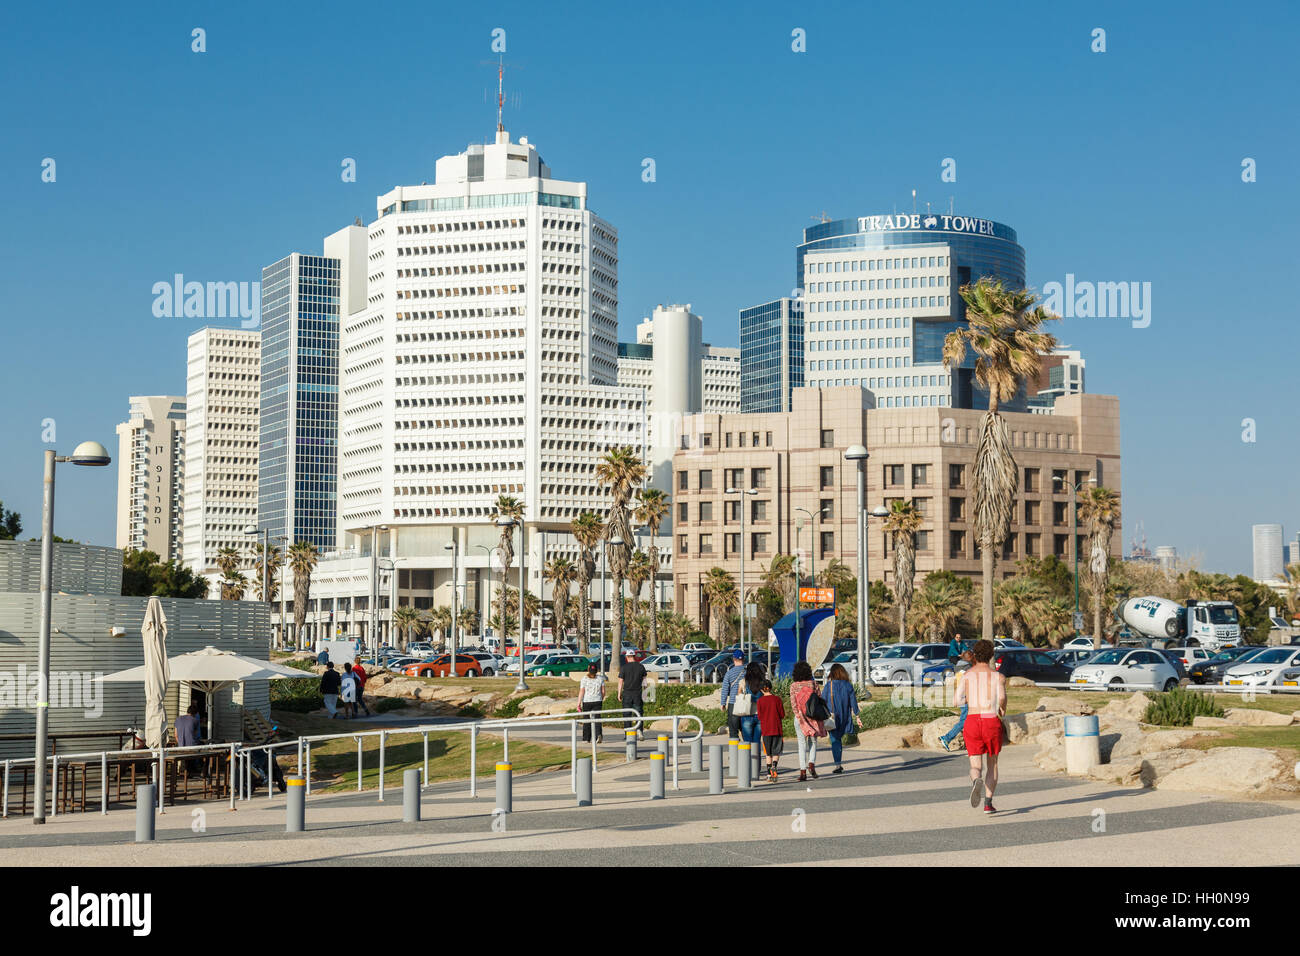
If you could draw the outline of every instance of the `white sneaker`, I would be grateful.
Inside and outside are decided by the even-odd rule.
[[[978,809],[982,806],[984,794],[984,785],[982,777],[975,779],[972,783],[970,795],[970,805],[974,808]]]

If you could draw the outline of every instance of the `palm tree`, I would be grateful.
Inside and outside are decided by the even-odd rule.
[[[576,566],[566,557],[556,555],[547,565],[544,571],[544,580],[552,584],[552,607],[557,640],[563,637],[565,618],[570,596],[570,588],[577,570]]]
[[[1288,578],[1287,583],[1287,606],[1289,617],[1293,619],[1300,614],[1300,562],[1287,565],[1286,570]]]
[[[1090,552],[1088,569],[1094,615],[1093,648],[1099,649],[1102,637],[1102,611],[1105,603],[1109,568],[1109,554],[1111,538],[1121,519],[1119,495],[1112,490],[1101,486],[1090,486],[1084,492],[1078,503],[1079,515],[1087,524],[1090,543]]]
[[[255,547],[255,567],[257,571],[257,575],[254,585],[258,600],[270,602],[275,601],[278,596],[279,587],[277,577],[279,571],[283,563],[283,555],[280,549],[274,545],[270,545],[263,555],[263,545],[259,542]],[[264,580],[269,582],[267,589],[268,595],[262,593]]]
[[[629,560],[626,574],[634,612],[639,610],[641,591],[647,581],[651,581],[651,595],[653,599],[653,589],[654,569],[647,551],[638,548],[632,554]],[[646,623],[648,628],[653,628],[653,623],[647,619]],[[652,644],[651,651],[657,651],[657,644]]]
[[[906,616],[913,600],[915,565],[915,548],[916,534],[923,522],[923,517],[910,501],[899,499],[892,501],[889,513],[883,523],[884,532],[893,534],[895,583],[894,591],[899,620],[899,634],[906,634]]]
[[[1000,281],[986,277],[959,290],[966,307],[966,326],[947,333],[942,356],[945,367],[951,371],[963,364],[968,346],[976,353],[975,379],[989,394],[989,406],[980,433],[973,470],[973,530],[979,546],[982,569],[982,630],[984,639],[992,640],[994,621],[993,587],[996,555],[1009,533],[1019,478],[1005,420],[997,413],[1001,403],[1015,397],[1025,382],[1038,377],[1043,357],[1058,345],[1055,336],[1039,330],[1045,322],[1058,318],[1036,304],[1036,296],[1024,289],[1006,289]]]
[[[404,650],[406,643],[410,642],[411,637],[420,627],[422,623],[422,616],[417,609],[409,605],[401,605],[393,609],[392,623]]]
[[[772,558],[767,568],[762,572],[761,579],[762,586],[770,589],[781,596],[783,613],[792,605],[792,593],[795,583],[796,558],[789,554],[776,554]]]
[[[480,617],[479,613],[474,607],[462,606],[459,611],[458,620],[457,622],[461,631],[462,635],[466,633],[478,633]]]
[[[228,546],[218,550],[216,558],[216,566],[223,574],[238,569],[240,562],[240,557],[236,549]]]
[[[288,564],[294,579],[294,633],[295,641],[302,632],[304,626],[312,574],[318,562],[318,554],[315,544],[305,541],[299,541],[290,546],[288,552]],[[376,613],[372,607],[371,614]]]
[[[937,577],[928,577],[915,597],[913,604],[912,631],[918,635],[926,635],[931,642],[948,639],[967,610],[967,594],[951,580]]]
[[[506,616],[506,585],[514,555],[514,536],[515,524],[500,527],[500,537],[499,546],[502,564],[501,580],[502,584],[498,598],[498,616],[504,624]],[[524,505],[515,497],[502,494],[497,498],[495,518],[511,518],[517,523],[523,521]],[[505,655],[508,634],[503,630],[498,629],[500,654]],[[519,652],[522,660],[523,649],[519,648]]]
[[[1038,623],[1043,619],[1044,607],[1048,600],[1048,592],[1040,582],[1028,577],[1018,576],[999,582],[995,588],[995,613],[998,620],[1006,622],[1009,626],[1011,639],[1022,642],[1022,635],[1036,632]]]
[[[639,502],[634,513],[635,520],[647,528],[650,536],[650,543],[648,550],[651,566],[657,576],[659,565],[659,551],[655,543],[660,525],[670,512],[671,499],[668,493],[654,488],[642,488],[639,494]],[[651,629],[650,648],[653,653],[657,650],[659,614],[655,597],[655,579],[651,578],[651,602],[655,607],[651,619]]]
[[[451,610],[445,606],[436,606],[428,613],[428,622],[432,628],[438,632],[441,645],[447,647],[452,618]]]
[[[579,547],[579,557],[575,576],[578,586],[578,626],[579,654],[586,655],[588,650],[591,621],[590,584],[595,571],[595,547],[604,535],[604,524],[597,515],[585,510],[571,521],[570,528]]]
[[[638,455],[628,445],[609,449],[597,464],[595,474],[597,481],[608,489],[611,499],[606,526],[605,537],[609,545],[608,556],[609,566],[615,585],[615,592],[621,601],[624,581],[631,552],[631,532],[628,505],[633,493],[641,484],[645,475],[645,465]],[[617,673],[621,654],[624,620],[622,612],[614,628],[611,646],[610,671],[611,676]],[[613,544],[616,539],[622,543]]]
[[[719,648],[723,647],[723,632],[730,619],[730,614],[738,605],[738,592],[734,578],[722,568],[714,567],[707,571],[703,586],[708,601],[710,633]]]
[[[1066,598],[1053,598],[1044,602],[1040,608],[1037,616],[1036,625],[1033,629],[1036,634],[1041,637],[1052,647],[1060,647],[1066,637],[1074,635],[1073,624],[1073,609],[1071,604]]]
[[[838,559],[831,559],[822,568],[819,577],[818,586],[825,588],[834,588],[842,590],[848,585],[857,581],[853,570]]]
[[[248,583],[243,573],[232,568],[223,572],[221,583],[221,600],[227,600],[238,601],[242,600],[246,592]]]

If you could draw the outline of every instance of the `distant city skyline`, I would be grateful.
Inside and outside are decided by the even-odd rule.
[[[680,5],[602,10],[560,20],[532,6],[510,6],[455,22],[415,3],[394,14],[415,29],[437,29],[439,58],[392,57],[381,76],[357,66],[356,24],[333,17],[304,20],[291,9],[176,9],[124,23],[112,9],[84,8],[71,20],[36,7],[16,11],[2,45],[10,79],[39,76],[41,83],[8,100],[2,193],[15,223],[0,242],[8,266],[6,426],[0,434],[0,500],[24,517],[24,539],[40,531],[39,453],[52,426],[61,453],[89,438],[111,446],[130,396],[185,394],[186,338],[202,326],[242,326],[245,316],[154,316],[156,282],[257,283],[261,268],[361,217],[369,225],[375,198],[399,184],[434,180],[434,159],[488,138],[496,115],[491,30],[506,30],[507,127],[537,143],[554,167],[589,184],[593,205],[619,229],[619,341],[634,341],[636,323],[659,302],[692,302],[713,345],[738,346],[738,310],[788,294],[792,250],[809,224],[871,212],[933,208],[1015,224],[1030,286],[1149,282],[1145,319],[1069,317],[1051,330],[1088,360],[1088,391],[1121,398],[1125,540],[1140,519],[1148,537],[1213,570],[1251,574],[1253,557],[1243,528],[1266,521],[1296,527],[1294,480],[1300,460],[1283,397],[1299,335],[1276,305],[1290,300],[1290,223],[1300,211],[1300,196],[1286,172],[1300,135],[1289,122],[1290,41],[1300,16],[1290,4],[1262,3],[1250,21],[1205,22],[1173,4],[1024,8],[1009,17],[945,2],[923,23],[908,9],[800,11],[757,5],[744,16]],[[61,478],[56,533],[96,545],[115,542],[115,479],[73,470]],[[257,117],[269,103],[312,102],[323,63],[348,76],[330,92],[331,123],[322,129],[317,110],[277,110],[273,138]],[[931,22],[944,25],[914,44],[869,43],[864,36],[914,36]],[[888,77],[890,94],[852,105],[879,77]],[[70,225],[91,254],[67,258]],[[995,118],[1012,117],[1023,147],[1007,150],[1007,125]],[[206,29],[207,52],[190,51],[190,29]],[[1107,30],[1108,52],[1091,52],[1093,28]],[[792,29],[806,30],[807,53],[791,50]],[[584,49],[581,72],[562,53],[576,44]],[[68,59],[83,65],[76,73],[48,69]]]

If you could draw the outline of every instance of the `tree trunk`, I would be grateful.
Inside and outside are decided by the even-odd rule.
[[[619,613],[612,626],[612,634],[609,676],[611,680],[616,680],[621,665],[623,634],[625,607],[623,601],[623,577],[615,576],[614,581],[618,604]],[[606,606],[610,604],[607,599]]]
[[[982,590],[982,635],[984,639],[992,641],[994,636],[994,582],[993,578],[995,561],[994,548],[993,543],[981,544]]]

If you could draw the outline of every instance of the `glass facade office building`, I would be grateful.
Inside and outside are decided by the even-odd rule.
[[[339,259],[293,254],[262,270],[262,321],[260,451],[258,498],[258,526],[274,535],[285,535],[289,542],[309,541],[322,551],[336,548],[337,524],[338,401],[340,270]]]
[[[804,326],[802,304],[798,299],[783,298],[739,311],[741,365],[741,412],[785,412],[790,410],[791,389],[804,386]]]
[[[804,230],[804,241],[796,248],[796,284],[804,293],[807,376],[811,384],[860,384],[879,392],[882,408],[937,404],[968,408],[987,407],[987,395],[973,380],[974,355],[969,352],[963,366],[950,374],[941,364],[944,337],[965,323],[965,304],[957,290],[985,276],[1021,289],[1026,283],[1025,253],[1011,227],[987,219],[927,212],[870,216],[820,223]],[[1024,409],[1024,395],[1003,406],[1008,410]],[[880,329],[896,334],[872,337]]]

